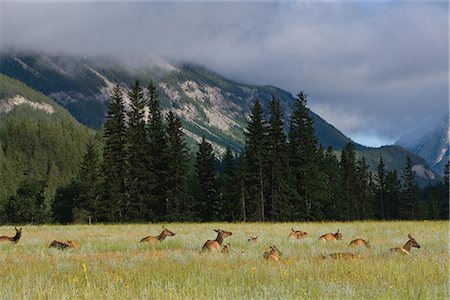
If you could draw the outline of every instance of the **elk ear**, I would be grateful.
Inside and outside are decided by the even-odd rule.
[[[412,239],[412,237],[409,233],[408,235],[408,238],[411,239]]]
[[[296,231],[292,228],[291,227],[292,232],[294,232]]]
[[[214,229],[215,232],[219,233],[221,231],[218,229]]]

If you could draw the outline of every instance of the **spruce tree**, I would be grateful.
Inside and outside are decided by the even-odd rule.
[[[413,170],[413,165],[410,157],[407,155],[405,169],[403,173],[402,197],[401,202],[399,208],[399,214],[400,218],[405,219],[412,220],[417,219],[419,215],[418,208],[418,186],[415,179],[415,173]]]
[[[358,219],[357,203],[358,199],[357,198],[356,186],[355,184],[357,180],[356,170],[357,166],[356,155],[353,142],[348,142],[342,151],[340,164],[341,168],[341,173],[343,192],[343,197],[344,201],[342,202],[341,211],[342,216],[344,220]]]
[[[399,218],[399,209],[401,193],[401,183],[398,177],[397,171],[393,170],[387,172],[385,183],[385,193],[384,198],[386,219],[395,220]]]
[[[158,220],[164,220],[168,213],[168,207],[169,205],[167,195],[167,178],[169,157],[167,156],[168,152],[168,144],[167,140],[166,127],[163,121],[160,110],[160,105],[156,91],[156,87],[151,80],[148,87],[148,101],[149,112],[148,133],[150,144],[151,162],[156,180],[152,193],[155,198],[154,201],[154,205],[152,208]]]
[[[240,182],[238,176],[238,167],[236,159],[230,147],[227,147],[226,151],[222,158],[221,165],[222,163],[222,171],[217,179],[217,194],[218,200],[222,209],[222,220],[229,221],[235,221],[240,220],[241,213],[240,190]]]
[[[208,221],[217,221],[221,218],[219,214],[221,210],[216,200],[215,171],[215,159],[212,145],[202,138],[196,158],[196,167],[198,187],[197,200],[197,212],[199,220]]]
[[[102,172],[104,178],[102,192],[102,197],[94,209],[95,215],[98,221],[118,221],[122,220],[124,201],[126,196],[125,175],[127,169],[126,162],[127,153],[126,148],[126,138],[125,111],[122,92],[118,84],[114,89],[104,127],[104,142]]]
[[[266,132],[263,109],[258,99],[251,111],[250,118],[245,135],[246,142],[245,149],[246,182],[245,184],[248,192],[247,219],[255,221],[265,221],[266,216],[265,185],[265,180],[264,173],[266,154]]]
[[[268,213],[271,221],[279,221],[288,217],[290,209],[289,203],[287,202],[288,194],[288,166],[287,145],[286,136],[284,132],[283,115],[280,106],[280,101],[272,95],[272,99],[269,104],[270,118],[268,122],[267,133],[267,173],[266,177],[268,182],[267,197],[267,201]]]
[[[378,163],[377,170],[376,178],[377,184],[377,190],[378,194],[377,209],[378,213],[377,214],[379,219],[385,219],[385,206],[384,201],[385,203],[386,184],[386,180],[387,170],[382,157],[380,155],[379,165]]]
[[[342,220],[342,210],[343,205],[341,172],[339,162],[336,156],[333,152],[333,148],[330,146],[324,153],[322,161],[322,169],[325,175],[325,187],[326,185],[323,201],[324,207],[323,211],[325,220]]]
[[[87,144],[78,178],[80,192],[74,204],[74,210],[73,212],[75,221],[87,222],[90,219],[97,222],[97,216],[94,214],[101,196],[101,186],[102,182],[100,164],[100,156],[93,139],[90,139]]]
[[[371,178],[371,173],[364,157],[357,161],[355,174],[356,178],[356,183],[355,181],[356,189],[356,193],[355,198],[357,199],[355,209],[359,212],[355,215],[360,219],[370,219],[374,218],[374,203],[373,198],[371,192],[370,182]]]
[[[175,221],[185,221],[190,219],[191,215],[191,209],[187,193],[187,179],[189,168],[189,149],[187,148],[180,118],[171,111],[167,114],[168,148],[167,155],[169,159],[166,182],[166,186],[167,204],[168,208],[167,213],[168,220]]]
[[[309,110],[307,107],[307,94],[301,90],[297,96],[297,100],[290,120],[289,137],[289,163],[291,171],[292,181],[294,185],[295,193],[300,198],[294,199],[293,205],[298,218],[305,220],[323,220],[323,215],[322,211],[325,186],[325,176],[320,167],[322,153],[317,150],[317,139],[315,135],[312,118],[309,114]]]
[[[155,185],[155,179],[153,171],[153,166],[150,159],[149,145],[144,117],[145,103],[143,89],[139,81],[137,79],[129,91],[130,107],[130,111],[127,113],[128,117],[128,128],[127,132],[128,154],[127,186],[128,190],[126,209],[126,219],[129,221],[134,221],[155,220],[157,217],[152,210],[155,197],[153,196],[152,191]]]

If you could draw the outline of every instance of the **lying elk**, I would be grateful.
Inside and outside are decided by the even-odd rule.
[[[210,251],[215,250],[220,251],[221,247],[222,244],[225,238],[231,236],[232,234],[232,232],[225,231],[220,229],[218,229],[213,231],[217,232],[217,236],[215,240],[207,240],[204,244],[202,248],[203,251],[207,250]]]
[[[175,236],[175,233],[171,231],[164,227],[164,230],[157,236],[148,236],[143,238],[140,242],[146,242],[150,243],[157,242],[163,242],[166,237],[169,236]]]
[[[274,244],[273,246],[270,246],[270,249],[272,250],[264,252],[263,257],[267,260],[279,261],[281,254],[281,253]]]
[[[355,247],[360,246],[364,246],[368,248],[370,248],[370,244],[369,241],[363,240],[365,239],[358,238],[350,242],[349,246]]]
[[[324,256],[326,255],[322,255],[320,256],[324,259],[328,258],[335,259],[351,259],[360,258],[362,257],[358,254],[350,253],[335,253]]]
[[[339,228],[338,230],[335,234],[329,233],[325,234],[321,236],[320,236],[319,240],[326,241],[332,241],[341,240],[343,239],[342,235],[339,231]]]
[[[225,254],[230,254],[232,250],[231,249],[231,243],[229,243],[225,245],[224,246],[221,252]]]
[[[405,255],[410,255],[410,249],[413,247],[420,248],[420,246],[413,237],[409,234],[408,237],[409,239],[403,247],[401,247],[391,248],[390,250],[396,253],[399,253]]]
[[[291,232],[289,234],[288,239],[294,238],[292,239],[302,239],[308,237],[308,233],[306,232],[296,230],[298,231],[296,231],[292,228],[291,227]]]
[[[22,231],[22,227],[19,229],[18,229],[15,227],[14,227],[16,232],[15,236],[11,237],[7,236],[0,236],[0,242],[6,242],[8,241],[13,243],[16,244],[18,243],[21,237]]]
[[[255,244],[258,243],[258,236],[254,237],[250,236],[248,240],[248,242],[255,243]]]
[[[56,248],[62,250],[64,250],[68,248],[72,248],[77,249],[80,247],[78,243],[74,241],[68,240],[66,242],[62,242],[54,240],[49,246],[49,248]]]

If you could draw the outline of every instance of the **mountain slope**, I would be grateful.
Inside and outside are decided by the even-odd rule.
[[[68,112],[46,96],[30,88],[24,84],[16,80],[0,74],[0,207],[10,195],[14,194],[20,183],[25,179],[40,180],[46,180],[47,186],[45,193],[47,201],[51,199],[57,187],[68,182],[71,177],[78,171],[79,166],[86,142],[93,132],[77,122]]]
[[[116,82],[128,87],[135,79],[139,79],[145,84],[151,79],[158,83],[158,92],[163,111],[172,110],[182,118],[186,133],[192,145],[203,136],[210,140],[219,152],[230,146],[236,151],[242,150],[244,142],[244,129],[246,125],[248,113],[255,100],[259,98],[265,110],[273,94],[279,99],[287,121],[296,100],[290,93],[272,86],[260,86],[238,83],[223,77],[202,67],[188,64],[174,66],[167,63],[130,67],[125,64],[110,58],[83,58],[67,56],[53,56],[44,54],[8,52],[0,56],[0,72],[21,80],[41,91],[69,110],[77,120],[93,128],[98,128],[103,122],[112,88]],[[340,151],[350,139],[315,113],[311,112],[319,143],[324,147],[331,146]],[[404,162],[405,153],[415,156],[401,147],[371,149],[357,144],[355,148],[364,156],[377,158],[381,155],[389,162],[388,167],[394,169]],[[434,180],[425,171],[425,180]],[[402,157],[402,162],[395,161],[394,157]],[[420,161],[424,169],[428,168]]]
[[[421,156],[426,160],[433,170],[439,174],[443,174],[444,167],[449,158],[449,142],[450,138],[449,115],[445,113],[440,122],[431,128],[419,128],[403,136],[395,143],[404,147]]]

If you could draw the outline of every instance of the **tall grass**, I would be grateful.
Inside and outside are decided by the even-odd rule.
[[[177,235],[168,238],[162,243],[154,244],[138,243],[146,235],[158,235],[162,230],[162,224],[142,225],[122,225],[24,226],[22,240],[16,245],[6,243],[0,244],[0,299],[135,299],[303,299],[356,298],[385,299],[449,299],[449,221],[431,222],[418,222],[386,222],[235,224],[219,223],[185,224],[180,223],[164,224]],[[232,244],[232,253],[228,255],[217,253],[202,253],[200,249],[206,240],[215,238],[217,228],[232,231],[233,235],[224,241]],[[389,248],[403,246],[410,233],[421,246],[420,250],[413,247],[410,257],[390,253]],[[47,248],[54,239],[64,240],[71,239],[81,243],[81,248],[64,251]],[[319,256],[337,252],[349,252],[361,254],[362,259],[346,260],[323,260]],[[276,245],[282,253],[280,262],[270,262],[263,259],[262,255],[272,245]],[[338,229],[343,233],[344,240],[336,242],[319,242],[316,238],[325,233],[334,232]],[[359,237],[369,240],[372,248],[349,248],[349,241]],[[310,236],[303,240],[287,240],[291,228],[309,232]],[[252,244],[246,241],[250,235],[259,235],[259,244]],[[13,227],[0,227],[0,235],[14,233]]]

